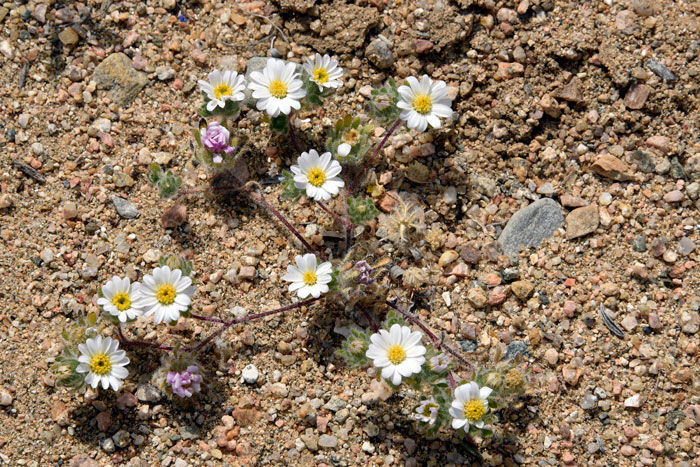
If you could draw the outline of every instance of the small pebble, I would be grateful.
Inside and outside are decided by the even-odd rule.
[[[249,364],[244,368],[242,372],[242,376],[244,380],[247,384],[255,384],[259,377],[259,372],[255,365]]]

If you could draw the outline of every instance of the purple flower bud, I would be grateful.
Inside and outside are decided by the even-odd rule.
[[[200,384],[203,378],[198,374],[199,368],[195,365],[187,366],[187,369],[179,372],[169,371],[166,378],[166,383],[170,385],[173,393],[184,398],[189,398],[195,393],[200,392],[201,389]]]
[[[222,152],[228,155],[232,154],[235,150],[235,147],[229,145],[230,134],[228,130],[217,122],[213,122],[208,124],[207,128],[203,129],[201,135],[201,142],[204,148],[215,154],[213,161],[215,163],[221,163],[223,160],[221,156],[217,154]]]
[[[359,273],[358,282],[365,285],[369,285],[375,280],[371,276],[373,270],[369,264],[365,261],[359,261],[355,264],[355,268]]]

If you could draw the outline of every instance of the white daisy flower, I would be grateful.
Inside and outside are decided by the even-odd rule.
[[[371,342],[366,353],[367,357],[373,360],[374,367],[382,368],[381,377],[390,380],[396,386],[400,385],[402,378],[420,373],[422,364],[426,361],[424,355],[427,349],[420,344],[422,333],[418,332],[412,332],[409,327],[394,324],[388,332],[383,329],[369,337]]]
[[[208,75],[208,81],[200,80],[198,82],[201,91],[204,91],[209,100],[206,105],[207,111],[212,112],[218,106],[224,109],[227,100],[236,101],[241,101],[245,98],[244,93],[246,86],[246,81],[243,75],[238,75],[236,71],[227,70],[222,72],[216,69]]]
[[[424,74],[420,81],[412,76],[407,78],[408,85],[403,85],[398,88],[400,99],[397,105],[402,110],[399,117],[407,122],[407,126],[421,132],[427,129],[428,124],[434,128],[439,128],[441,123],[438,117],[443,117],[447,118],[452,116],[451,101],[447,96],[448,90],[444,81],[434,81]]]
[[[343,70],[338,65],[338,61],[330,58],[327,54],[323,56],[317,53],[314,57],[309,57],[303,65],[304,70],[308,73],[310,79],[316,83],[320,91],[323,91],[323,88],[338,88],[344,83],[339,79],[343,74]]]
[[[296,266],[288,265],[287,272],[281,279],[291,282],[289,286],[289,292],[297,291],[298,297],[304,299],[310,295],[317,299],[323,293],[328,292],[329,288],[327,284],[331,282],[332,278],[332,266],[330,262],[325,262],[318,264],[315,254],[305,254],[304,256],[298,255],[295,257]]]
[[[483,416],[488,412],[489,408],[487,400],[493,390],[486,386],[479,388],[479,384],[473,381],[455,388],[455,399],[452,403],[448,413],[453,417],[452,426],[455,430],[464,427],[464,431],[468,433],[470,425],[474,425],[478,428],[483,428],[484,424]]]
[[[430,397],[430,398],[422,401],[415,411],[415,416],[419,421],[428,423],[432,425],[436,421],[437,417],[440,407],[434,397]]]
[[[79,373],[87,373],[84,381],[94,389],[101,383],[102,388],[106,389],[111,386],[114,391],[118,391],[122,384],[122,380],[128,376],[128,372],[125,366],[129,364],[129,359],[127,358],[124,350],[117,350],[119,345],[118,341],[108,337],[104,338],[100,335],[95,338],[88,339],[85,343],[77,345],[81,354],[79,357],[79,364],[76,370]]]
[[[121,323],[132,320],[143,314],[140,298],[138,291],[139,287],[138,283],[131,284],[129,278],[121,279],[115,276],[101,288],[103,297],[98,298],[97,302],[105,311],[118,318]]]
[[[338,161],[333,160],[330,151],[320,155],[313,148],[307,152],[303,152],[297,161],[297,165],[293,165],[290,169],[294,175],[295,186],[300,189],[305,189],[307,196],[317,201],[328,200],[334,195],[339,193],[339,188],[344,186],[344,181],[338,176],[342,169]]]
[[[145,316],[154,316],[154,323],[158,324],[162,322],[169,323],[178,319],[181,312],[187,310],[191,302],[191,298],[197,287],[191,286],[192,282],[190,278],[182,275],[181,269],[171,270],[167,265],[155,269],[152,275],[145,275],[143,279],[144,283],[139,290],[142,306],[146,307]]]
[[[287,63],[278,59],[269,59],[266,66],[262,72],[258,71],[252,72],[250,76],[252,81],[247,87],[253,91],[252,96],[258,100],[256,106],[258,110],[264,110],[272,117],[277,117],[280,113],[289,114],[292,108],[300,110],[300,99],[306,95],[306,91],[302,89],[303,83],[298,77],[295,63]]]
[[[449,365],[449,358],[443,353],[440,354],[433,357],[428,360],[428,366],[431,371],[438,373],[445,371]]]

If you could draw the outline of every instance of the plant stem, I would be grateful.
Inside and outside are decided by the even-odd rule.
[[[419,318],[408,311],[403,309],[390,301],[386,301],[386,304],[397,311],[403,316],[416,325],[433,341],[433,343],[438,349],[446,351],[452,355],[467,368],[473,368],[472,364],[467,361],[464,357],[462,357],[458,351],[439,339]]]
[[[348,191],[352,194],[361,180],[367,169],[385,145],[390,137],[403,121],[401,119],[397,119],[385,134],[383,138],[368,158],[366,158],[364,163],[359,173],[356,175],[351,184]]]
[[[190,317],[194,319],[196,319],[208,322],[225,323],[228,321],[219,318],[207,317],[190,313]]]
[[[317,200],[317,204],[344,227],[345,235],[345,251],[348,251],[350,248],[352,239],[352,235],[354,228],[354,224],[350,221],[344,219],[330,210],[323,202]]]
[[[152,343],[141,341],[136,341],[130,340],[124,335],[120,326],[116,326],[117,330],[118,338],[119,342],[125,347],[139,347],[154,348],[160,350],[172,350],[174,347],[164,345],[160,345],[156,343]]]
[[[287,119],[290,139],[291,144],[299,156],[303,152],[304,152],[299,143],[297,139],[293,124],[292,122],[294,113],[290,112]]]
[[[248,195],[256,201],[260,203],[274,215],[275,215],[282,224],[293,234],[297,237],[307,250],[320,256],[321,256],[319,252],[307,242],[297,229],[295,229],[283,215],[265,200],[264,196],[252,191],[247,191]]]
[[[194,348],[191,350],[198,352],[210,342],[230,327],[237,324],[254,321],[271,315],[281,313],[307,305],[308,305],[320,299],[321,297],[309,299],[290,305],[276,309],[247,316],[228,321],[222,321],[223,325]]]
[[[335,213],[321,201],[316,201],[317,204],[327,213],[342,225],[346,228],[350,227],[351,223],[343,219],[338,215]]]
[[[369,312],[363,308],[360,308],[360,310],[365,317],[368,321],[373,330],[374,334],[375,333],[379,332],[379,328],[377,323],[375,319],[371,316]]]

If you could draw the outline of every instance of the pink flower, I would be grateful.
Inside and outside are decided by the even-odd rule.
[[[229,145],[230,134],[228,130],[217,122],[213,122],[208,124],[207,128],[203,129],[201,135],[201,142],[204,148],[214,153],[213,163],[221,163],[223,160],[220,153],[224,152],[227,156],[231,154],[235,151],[235,147]]]
[[[189,398],[195,393],[200,392],[200,384],[203,378],[198,374],[199,368],[195,365],[187,366],[187,369],[179,372],[171,371],[168,372],[166,380],[167,384],[171,385],[172,392],[183,398]]]

